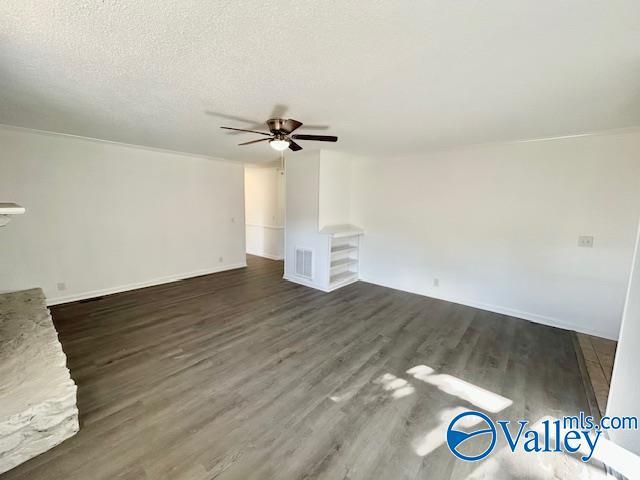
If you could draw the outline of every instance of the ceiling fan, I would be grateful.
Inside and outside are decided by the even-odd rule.
[[[296,120],[292,119],[273,118],[266,121],[266,125],[271,133],[228,127],[219,127],[223,129],[260,134],[268,137],[238,144],[240,145],[247,145],[267,141],[272,148],[277,151],[283,151],[288,148],[294,151],[298,151],[303,148],[293,140],[305,140],[331,142],[335,142],[339,139],[335,136],[298,134],[291,133],[304,124]]]

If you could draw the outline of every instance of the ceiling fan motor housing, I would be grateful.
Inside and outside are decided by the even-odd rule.
[[[273,118],[266,121],[266,123],[271,133],[276,134],[282,134],[287,135],[291,133],[302,125],[302,123],[296,120],[290,119]]]
[[[272,133],[280,133],[281,129],[285,128],[284,127],[284,119],[274,118],[273,119],[269,119],[266,123],[269,129]]]

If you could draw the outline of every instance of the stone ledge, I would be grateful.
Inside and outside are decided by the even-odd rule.
[[[12,293],[0,294],[0,474],[52,448],[76,433],[79,428],[76,401],[76,386],[66,365],[66,359],[41,289],[33,289]]]

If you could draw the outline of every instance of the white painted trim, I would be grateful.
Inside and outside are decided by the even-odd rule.
[[[550,141],[582,137],[586,137],[608,135],[631,133],[639,132],[640,126],[631,126],[627,127],[613,129],[592,131],[546,137],[538,137],[499,142],[489,142],[492,143],[525,143],[545,141]]]
[[[4,124],[0,124],[0,129],[17,131],[48,136],[58,136],[83,140],[92,142],[109,144],[155,152],[190,157],[236,164],[242,163],[242,162],[221,157],[217,157],[194,153],[161,148],[143,145],[127,143],[90,137],[58,132],[42,130]]]
[[[468,299],[435,295],[431,294],[427,295],[418,291],[400,289],[394,286],[378,282],[369,278],[360,277],[361,281],[393,289],[407,292],[427,297],[446,301],[500,314],[522,319],[545,325],[567,330],[583,333],[609,339],[618,340],[612,337],[606,332],[600,331],[593,329],[585,329],[584,327],[553,317],[546,316],[514,309],[507,307],[483,303]]]
[[[284,260],[283,256],[272,255],[267,253],[261,252],[253,252],[247,251],[246,253],[250,255],[257,256],[277,261]]]
[[[630,299],[632,294],[634,275],[640,275],[640,272],[636,272],[637,259],[640,254],[640,223],[639,223],[636,236],[636,242],[632,259],[632,267],[629,273],[622,318],[618,338],[612,339],[622,343],[622,334],[629,319],[628,311]],[[616,348],[614,359],[614,366],[609,384],[611,386],[618,386],[618,379],[619,371],[616,367],[621,348]],[[606,413],[608,415],[612,415],[610,408],[613,403],[611,399],[612,395],[612,391],[610,387],[608,399]]]
[[[258,228],[262,228],[279,230],[283,230],[285,226],[268,225],[256,224],[246,223],[246,226],[254,227]]]
[[[331,292],[338,289],[357,282],[360,280],[359,277],[357,277],[337,283],[333,284],[330,283],[330,285],[326,291]]]
[[[51,298],[47,298],[47,305],[50,306],[98,297],[133,290],[169,283],[189,278],[216,273],[246,267],[246,262],[234,264],[228,265],[211,269],[206,269],[180,274],[161,277],[141,282],[96,290],[66,296]]]
[[[640,126],[631,126],[627,127],[570,134],[545,137],[536,137],[506,140],[502,140],[472,143],[461,143],[444,146],[438,146],[430,148],[425,148],[423,151],[406,153],[396,156],[397,159],[410,158],[414,158],[420,156],[461,150],[461,151],[479,148],[506,145],[511,145],[523,143],[544,142],[556,141],[566,139],[582,137],[591,137],[607,135],[628,134],[640,132]],[[364,157],[388,158],[388,156],[382,157],[379,155],[369,155]]]
[[[318,284],[309,281],[301,277],[287,275],[283,275],[283,279],[295,283],[311,288],[319,290],[323,292],[328,293],[348,285],[358,282],[361,279],[356,278],[330,286],[326,288],[322,287]]]
[[[329,290],[320,286],[319,284],[310,281],[304,278],[293,275],[289,275],[285,274],[282,279],[308,287],[325,292],[329,292]]]
[[[474,148],[485,146],[532,142],[551,141],[570,138],[595,136],[630,133],[640,131],[640,125],[619,128],[545,137],[539,137],[505,140],[492,141],[469,144],[456,144],[448,146],[432,148],[428,148],[421,152],[414,152],[399,156],[398,158],[410,157],[414,155],[420,155],[445,151],[461,149]],[[0,123],[0,128],[9,130],[29,132],[44,135],[69,137],[84,140],[101,143],[105,143],[163,153],[173,154],[224,162],[248,164],[249,168],[262,166],[259,164],[253,164],[249,162],[205,155],[196,153],[173,150],[137,144],[133,144],[66,133],[42,130]],[[271,168],[276,165],[271,164],[262,165],[266,168]],[[320,151],[323,149],[318,148],[307,151]],[[359,156],[365,157],[373,155],[359,154]],[[274,163],[280,162],[278,161],[270,161]]]

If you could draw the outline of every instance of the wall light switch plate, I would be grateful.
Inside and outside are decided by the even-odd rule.
[[[594,237],[592,236],[579,236],[578,241],[578,245],[579,247],[592,248],[594,245]]]

